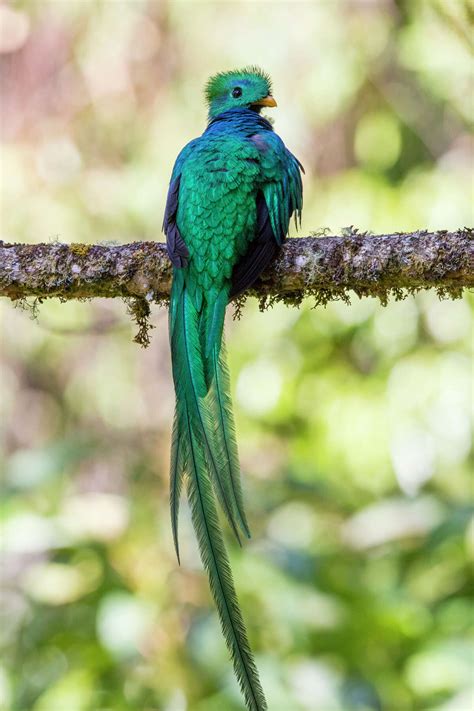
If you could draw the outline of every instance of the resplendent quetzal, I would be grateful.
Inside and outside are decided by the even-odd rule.
[[[225,311],[229,301],[252,285],[278,252],[287,234],[291,215],[300,220],[302,205],[301,165],[275,133],[270,122],[260,114],[262,107],[276,107],[268,76],[255,66],[241,70],[220,73],[209,80],[205,92],[209,108],[208,126],[201,136],[187,144],[178,156],[171,177],[163,224],[173,271],[169,316],[169,331],[176,402],[172,439],[170,497],[173,535],[178,559],[177,523],[180,493],[185,480],[201,557],[207,572],[225,638],[248,709],[261,711],[267,708],[236,595],[230,567],[217,514],[215,494],[240,544],[240,535],[250,536],[243,505],[239,465],[223,333]]]

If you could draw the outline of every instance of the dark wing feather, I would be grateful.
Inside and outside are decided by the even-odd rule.
[[[178,208],[179,189],[180,181],[180,174],[177,177],[171,180],[169,187],[165,209],[163,223],[163,230],[166,236],[167,250],[170,259],[174,267],[181,268],[186,267],[189,256],[189,252],[176,224],[176,219]]]
[[[256,237],[250,244],[247,251],[235,265],[232,275],[232,282],[229,299],[232,299],[241,294],[253,284],[272,261],[280,250],[272,228],[268,208],[263,193],[259,192],[257,196],[257,224]]]

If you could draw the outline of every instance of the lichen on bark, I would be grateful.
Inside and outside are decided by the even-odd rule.
[[[258,297],[260,308],[264,309],[276,302],[282,302],[290,306],[298,306],[304,298],[311,297],[316,306],[338,298],[349,302],[351,294],[377,297],[384,306],[390,298],[401,299],[422,289],[435,288],[440,298],[459,298],[464,289],[474,287],[474,229],[468,228],[451,231],[444,230],[374,235],[349,227],[339,236],[328,236],[325,229],[316,236],[290,239],[286,241],[278,257],[245,296],[239,298],[236,308],[238,314],[248,296]],[[101,297],[125,299],[139,328],[136,340],[144,346],[149,341],[148,322],[150,302],[167,305],[171,281],[171,267],[164,244],[157,242],[136,242],[120,245],[71,243],[9,244],[0,241],[0,295],[22,303],[32,297],[40,302],[49,297],[63,300]]]

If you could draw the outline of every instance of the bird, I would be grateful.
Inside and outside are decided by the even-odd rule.
[[[224,336],[224,318],[228,304],[249,289],[277,255],[288,233],[290,218],[301,224],[303,167],[275,132],[272,123],[261,113],[264,108],[276,107],[269,75],[254,65],[243,69],[220,72],[210,78],[204,88],[209,120],[203,134],[190,142],[179,153],[172,171],[164,213],[163,228],[173,273],[169,307],[169,335],[176,404],[171,439],[170,476],[170,503],[173,540],[179,563],[178,524],[180,497],[185,485],[201,558],[208,575],[210,587],[237,679],[249,711],[266,711],[267,705],[236,593],[217,508],[218,502],[238,542],[251,536],[245,513]]]

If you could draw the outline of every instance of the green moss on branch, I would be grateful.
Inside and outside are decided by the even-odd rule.
[[[458,298],[463,290],[474,286],[474,230],[466,228],[455,231],[396,233],[388,235],[373,235],[359,232],[352,227],[343,231],[343,236],[317,236],[287,240],[278,258],[248,294],[259,298],[261,306],[277,301],[296,306],[307,296],[313,297],[318,305],[334,299],[349,299],[351,294],[378,297],[384,305],[391,296],[399,299],[423,289],[434,288],[442,298]],[[137,242],[121,245],[101,245],[49,243],[35,244],[9,244],[0,242],[0,295],[15,301],[31,297],[42,299],[56,297],[66,300],[99,297],[135,299],[140,304],[152,302],[167,303],[171,282],[171,269],[164,245],[156,242]]]

